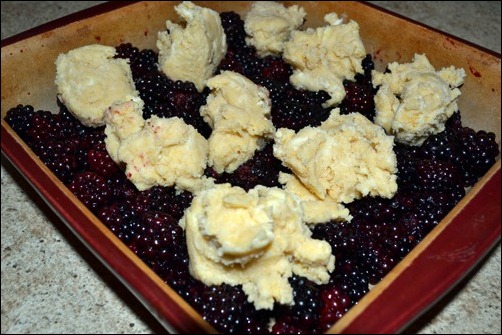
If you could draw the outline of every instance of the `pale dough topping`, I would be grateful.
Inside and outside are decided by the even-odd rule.
[[[273,55],[277,56],[281,55],[284,48],[284,44],[289,38],[292,31],[297,29],[303,24],[306,14],[305,10],[301,7],[297,5],[286,7],[280,3],[269,1],[260,1],[253,4],[245,19],[245,30],[247,34],[246,43],[255,47],[259,56],[262,57]]]
[[[175,7],[176,12],[186,21],[186,26],[184,29],[181,25],[168,21],[166,23],[167,31],[159,32],[158,35],[157,46],[159,50],[159,68],[170,78],[174,80],[188,81],[193,82],[198,90],[202,91],[205,86],[205,82],[213,75],[217,67],[226,54],[227,47],[225,34],[221,24],[221,20],[219,15],[216,11],[198,6],[189,1],[185,1]]]
[[[229,184],[220,184],[198,193],[194,198],[191,205],[185,212],[180,224],[186,231],[188,250],[190,258],[189,268],[192,275],[207,285],[219,285],[225,283],[232,285],[242,285],[244,291],[257,309],[272,309],[275,302],[282,304],[293,304],[293,291],[287,279],[294,274],[304,276],[318,284],[328,283],[329,274],[334,268],[334,257],[331,253],[331,247],[327,242],[311,238],[311,230],[304,224],[302,206],[295,196],[281,189],[258,186],[248,192],[238,187],[233,187]]]
[[[122,140],[117,151],[117,159],[126,165],[126,176],[140,190],[145,190],[157,185],[164,186],[176,186],[182,189],[198,188],[201,182],[207,162],[208,150],[207,140],[194,129],[191,125],[187,125],[182,119],[176,117],[170,118],[161,118],[153,116],[145,122],[143,129],[127,136]]]
[[[373,70],[373,85],[380,88],[375,96],[376,115],[374,122],[380,125],[390,134],[395,135],[396,141],[410,145],[420,146],[428,136],[443,131],[447,120],[458,108],[457,99],[461,93],[457,87],[463,83],[466,72],[462,69],[455,69],[453,66],[436,71],[425,55],[415,54],[412,62],[404,64],[392,63],[388,65],[389,73],[381,73]]]
[[[58,93],[58,97],[68,110],[86,126],[98,127],[104,125],[104,113],[114,103],[127,101],[132,97],[138,97],[138,93],[135,88],[128,60],[114,58],[116,51],[114,47],[94,44],[74,49],[65,54],[60,54],[56,61],[56,82]]]
[[[142,115],[142,110],[145,103],[139,98],[134,98],[125,102],[113,104],[105,113],[104,119],[106,124],[105,131],[106,138],[105,139],[106,148],[110,156],[115,162],[119,163],[118,154],[118,149],[121,143],[126,137],[143,129],[145,122]]]
[[[290,129],[282,128],[277,131],[275,137],[274,154],[286,166],[292,170],[305,187],[321,200],[328,198],[338,203],[348,203],[367,195],[391,198],[397,190],[396,176],[397,168],[396,158],[393,149],[393,137],[385,134],[382,128],[372,123],[365,117],[358,113],[340,115],[339,110],[335,109],[327,120],[322,123],[320,127],[305,127],[297,133]]]
[[[325,90],[332,97],[322,106],[327,107],[338,105],[346,95],[343,85],[343,79],[353,80],[356,73],[363,73],[361,62],[367,54],[359,34],[359,26],[354,20],[344,24],[334,12],[325,16],[326,26],[314,29],[310,28],[304,31],[293,31],[290,38],[286,43],[284,49],[284,60],[293,66],[294,70],[293,74],[289,79],[296,88],[314,91]]]
[[[332,220],[339,221],[350,221],[352,218],[348,209],[340,203],[330,198],[321,199],[313,193],[293,174],[288,174],[280,171],[279,178],[279,182],[283,185],[283,189],[293,194],[299,198],[302,204],[304,211],[305,222],[309,224],[325,223]]]
[[[257,85],[239,73],[224,70],[222,73],[208,80],[207,84],[211,91],[206,104],[200,108],[200,112],[206,122],[212,126],[213,131],[209,139],[209,163],[218,173],[227,172],[231,173],[243,163],[252,158],[255,152],[263,147],[268,139],[272,139],[275,128],[272,123],[270,114],[271,106],[268,91],[263,87]]]

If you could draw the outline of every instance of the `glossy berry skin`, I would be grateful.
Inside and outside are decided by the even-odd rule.
[[[117,164],[112,160],[107,151],[104,144],[99,144],[94,147],[88,151],[87,158],[87,162],[89,166],[90,170],[95,172],[106,178],[110,178],[119,173],[120,170]]]
[[[33,106],[29,105],[24,106],[19,104],[18,106],[7,111],[5,118],[6,121],[9,125],[23,140],[27,141],[27,131],[31,128],[32,124],[32,118],[35,113]]]
[[[344,81],[344,87],[346,92],[346,96],[340,105],[341,114],[347,114],[357,112],[367,117],[372,122],[375,115],[374,90],[371,81],[371,79],[357,74],[356,81]]]
[[[68,186],[71,191],[88,207],[92,210],[97,210],[106,203],[109,199],[110,190],[106,181],[107,180],[94,172],[81,172],[72,179]]]
[[[320,330],[327,330],[334,324],[349,310],[352,305],[352,302],[349,296],[342,289],[332,286],[321,291],[322,310],[320,314]]]
[[[256,152],[252,158],[237,168],[234,172],[218,174],[210,167],[206,169],[206,176],[215,178],[216,183],[231,183],[232,185],[239,186],[247,191],[258,185],[262,185],[270,187],[279,187],[280,185],[278,181],[279,173],[283,168],[281,162],[273,156],[272,144],[268,144],[263,149]]]

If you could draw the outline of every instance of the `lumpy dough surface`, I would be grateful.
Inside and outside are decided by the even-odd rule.
[[[353,113],[341,116],[336,108],[327,120],[322,123],[320,127],[305,127],[297,133],[289,129],[281,128],[275,134],[274,154],[284,165],[291,169],[304,186],[320,199],[328,198],[339,203],[348,203],[367,195],[391,198],[397,190],[396,176],[397,168],[396,158],[393,149],[393,137],[386,135],[382,128],[372,123],[359,113]]]
[[[117,151],[118,160],[126,165],[125,174],[139,190],[145,190],[157,185],[164,186],[174,186],[192,191],[199,187],[207,163],[208,147],[207,140],[194,129],[191,125],[187,125],[182,119],[176,117],[170,118],[161,118],[153,116],[145,122],[143,129],[129,135],[122,140]]]
[[[209,161],[208,165],[213,167],[218,173],[234,171],[243,163],[252,158],[256,150],[263,148],[267,140],[271,140],[275,131],[270,115],[271,105],[267,89],[257,85],[247,78],[238,73],[230,71],[224,71],[208,80],[208,87],[212,90],[205,105],[201,107],[200,112],[206,122],[212,126],[213,131],[209,139]]]
[[[188,250],[190,258],[189,268],[192,275],[208,285],[219,285],[225,283],[232,285],[241,285],[249,300],[258,309],[272,309],[275,302],[282,304],[290,304],[294,303],[292,288],[287,279],[294,273],[305,277],[319,284],[328,283],[329,274],[334,268],[334,257],[331,253],[331,247],[327,242],[311,238],[311,230],[303,223],[303,210],[298,198],[281,189],[259,186],[247,192],[238,187],[233,187],[229,184],[218,184],[197,194],[180,222],[186,233]]]
[[[105,142],[106,148],[110,156],[115,162],[119,163],[118,154],[118,150],[122,141],[130,135],[143,129],[145,122],[143,118],[142,111],[144,104],[140,98],[135,98],[125,102],[113,104],[105,113]]]
[[[56,61],[56,84],[58,92],[58,98],[65,104],[69,111],[85,125],[95,127],[104,125],[104,113],[114,103],[126,101],[133,97],[139,97],[134,85],[128,60],[113,58],[116,52],[114,47],[95,44],[74,49],[65,54],[60,54]]]
[[[376,110],[375,123],[380,125],[390,134],[395,136],[397,141],[409,145],[420,146],[428,136],[444,131],[447,119],[458,109],[457,100],[461,93],[458,87],[464,82],[465,74],[464,69],[457,69],[452,66],[436,71],[425,55],[415,54],[412,62],[403,64],[393,63],[388,65],[389,73],[381,73],[373,70],[373,85],[379,88],[375,96],[375,104]]]
[[[315,91],[323,90],[329,93],[331,97],[323,106],[328,107],[335,106],[341,102],[345,96],[345,91],[342,80],[353,80],[355,75],[363,72],[361,62],[367,54],[359,34],[359,26],[354,20],[344,24],[334,12],[325,16],[326,25],[315,29],[310,28],[304,31],[292,31],[290,39],[286,42],[283,55],[285,60],[293,66],[294,71],[290,79],[291,83],[297,88]]]
[[[227,48],[226,37],[221,24],[221,20],[218,13],[208,8],[203,8],[196,5],[189,1],[185,1],[175,7],[176,12],[187,22],[185,28],[179,24],[168,21],[166,23],[167,31],[159,32],[158,35],[157,46],[159,50],[159,67],[167,76],[174,80],[188,81],[193,82],[198,90],[202,91],[205,86],[206,82],[214,73],[217,67],[225,55]]]
[[[247,44],[255,47],[259,56],[263,57],[271,55],[278,56],[282,54],[285,42],[288,40],[292,31],[298,29],[303,23],[306,13],[302,7],[295,5],[288,7],[276,2],[268,1],[260,1],[254,3],[250,11],[245,18],[245,30],[248,36],[246,39]]]

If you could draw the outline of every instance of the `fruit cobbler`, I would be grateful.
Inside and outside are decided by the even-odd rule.
[[[96,44],[84,46],[60,55],[55,61],[59,111],[42,111],[23,104],[9,110],[4,119],[58,178],[109,228],[119,239],[219,331],[226,333],[317,333],[327,331],[429,233],[494,163],[500,152],[493,133],[474,130],[463,125],[457,102],[466,74],[453,66],[435,70],[426,55],[417,53],[408,63],[389,63],[384,73],[377,71],[360,38],[358,23],[333,13],[326,15],[324,27],[303,29],[306,12],[298,5],[287,7],[275,2],[257,2],[243,18],[234,12],[218,13],[186,1],[174,7],[183,23],[166,22],[166,30],[158,32],[157,49],[140,50],[127,42],[114,47]]]

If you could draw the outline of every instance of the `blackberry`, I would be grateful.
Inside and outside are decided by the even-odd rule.
[[[273,156],[273,151],[272,144],[268,143],[262,150],[256,151],[252,158],[237,168],[234,172],[230,173],[225,172],[219,175],[211,168],[206,169],[206,175],[214,177],[217,183],[231,183],[232,185],[241,187],[247,191],[258,185],[262,185],[270,187],[280,187],[278,180],[279,173],[282,168],[281,162]]]
[[[64,155],[56,157],[51,158],[44,162],[51,171],[64,183],[68,182],[75,174],[78,170],[79,166],[78,161],[73,155]]]
[[[169,213],[175,218],[179,220],[183,216],[185,209],[186,209],[191,205],[193,198],[193,194],[188,191],[176,191],[174,195],[172,195],[171,199],[172,199],[170,208]]]
[[[69,112],[65,105],[63,105],[57,98],[57,102],[60,108],[58,115],[62,123],[62,130],[64,134],[64,141],[69,137],[74,138],[78,138],[85,133],[87,127],[83,126],[77,118],[73,114]]]
[[[245,43],[246,33],[244,27],[244,22],[237,13],[233,12],[221,12],[220,15],[222,26],[224,30],[226,37],[226,41],[229,49],[234,49],[238,50],[246,47],[246,41]]]
[[[93,172],[82,172],[74,176],[68,186],[70,190],[80,200],[91,210],[95,212],[109,200],[110,190],[105,178]]]
[[[350,81],[346,80],[343,82],[346,93],[346,96],[339,106],[341,114],[346,114],[354,112],[357,112],[363,115],[371,121],[373,121],[375,114],[374,91],[370,76],[369,78],[358,74],[356,77],[356,81]]]
[[[211,135],[212,130],[208,124],[203,119],[199,112],[201,106],[206,103],[206,99],[209,94],[209,89],[207,89],[201,93],[197,91],[193,83],[177,81],[173,83],[173,84],[167,95],[168,99],[173,111],[174,111],[173,116],[177,116],[183,119],[188,124],[193,126],[202,135],[207,138]]]
[[[240,285],[238,286],[231,286],[226,284],[215,286],[208,286],[202,293],[200,299],[200,311],[204,319],[210,323],[216,326],[217,329],[223,333],[238,334],[242,333],[241,329],[244,325],[244,319],[246,312],[247,299]]]
[[[155,105],[146,107],[143,114],[145,118],[149,118],[152,115],[156,115],[163,118],[178,117],[182,119],[185,123],[194,127],[201,135],[207,139],[209,138],[212,132],[211,128],[204,120],[195,107],[191,110],[175,109],[171,105],[167,104],[153,104]]]
[[[246,45],[246,33],[244,27],[244,22],[236,12],[221,12],[220,16],[223,28],[226,36],[226,40],[228,49],[227,54],[220,64],[218,68],[219,71],[226,70],[231,70],[242,74],[250,78],[260,74],[261,70],[263,67],[263,62],[256,54],[255,48]]]
[[[52,139],[57,139],[61,140],[65,138],[64,126],[59,116],[52,113],[48,111],[36,111],[32,116],[30,122],[31,123],[29,129],[27,129],[25,134],[29,141],[35,142],[46,141]]]
[[[463,180],[462,184],[467,187],[472,185],[481,177],[485,174],[494,163],[500,151],[496,142],[494,133],[483,131],[475,131],[468,127],[463,127],[461,123],[460,112],[455,112],[446,123],[445,127],[445,131],[431,136],[424,141],[420,148],[420,153],[426,158],[438,160],[443,160],[454,164],[461,172]]]
[[[360,256],[363,261],[363,265],[368,272],[368,280],[370,284],[375,285],[391,270],[397,263],[400,259],[384,244],[377,240],[378,241],[374,241],[366,242],[368,244],[363,249]]]
[[[161,72],[158,71],[158,57],[157,53],[150,49],[144,49],[139,52],[135,58],[131,60],[130,65],[133,78],[135,82],[141,78],[154,75]]]
[[[159,73],[154,74],[138,78],[135,82],[136,89],[137,89],[141,98],[146,104],[163,103],[168,103],[169,101],[167,96],[172,83],[168,78],[163,75]]]
[[[285,61],[281,58],[270,56],[268,56],[263,59],[263,66],[261,70],[261,77],[267,79],[284,83],[289,82],[289,78],[292,73],[292,69],[290,65],[284,62]]]
[[[457,132],[463,128],[462,124],[461,115],[460,111],[455,111],[452,115],[447,121],[445,124],[445,131],[447,135],[453,134]]]
[[[259,76],[253,79],[254,83],[267,89],[269,93],[269,97],[271,101],[273,107],[280,105],[283,101],[286,90],[290,87],[289,83],[282,83]]]
[[[81,169],[82,163],[81,157],[79,156],[80,152],[78,148],[78,144],[74,141],[63,141],[51,139],[50,140],[35,142],[31,145],[31,148],[35,153],[58,178],[65,183],[66,183]]]
[[[303,104],[299,104],[292,101],[284,101],[278,106],[272,108],[272,122],[276,128],[288,128],[297,131],[307,126],[318,127],[329,115],[329,111],[319,106],[311,106]]]
[[[281,319],[277,320],[273,326],[272,329],[272,334],[309,334],[313,332],[304,330],[297,326],[292,324],[288,321],[281,318]]]
[[[399,188],[404,189],[410,188],[414,188],[415,172],[416,166],[416,162],[420,159],[419,150],[417,147],[396,143],[394,147],[394,151],[396,155],[397,165],[397,183]]]
[[[306,107],[315,108],[320,108],[322,104],[330,98],[329,94],[325,91],[321,90],[322,91],[316,91],[300,90],[295,88],[290,85],[285,85],[286,89],[283,96],[283,100],[292,102],[296,104],[302,105]]]
[[[241,325],[240,330],[242,334],[270,334],[269,325],[271,316],[269,315],[270,313],[262,311],[257,311],[253,313],[246,313],[243,318]],[[254,307],[250,306],[250,307],[246,309],[251,309]]]
[[[101,207],[97,214],[99,218],[121,241],[128,245],[136,235],[141,226],[140,218],[131,210],[126,202],[119,202]]]
[[[119,201],[124,200],[132,200],[136,197],[139,192],[131,181],[127,179],[124,173],[118,173],[114,174],[107,178],[107,183],[111,192],[111,197]]]
[[[410,231],[412,231],[409,226],[400,221],[402,216],[393,223],[386,226],[381,235],[380,240],[382,241],[382,245],[387,246],[392,253],[399,259],[405,256],[415,245],[416,238],[410,238]],[[414,220],[413,222],[408,222],[411,224],[415,224]],[[405,221],[404,223],[409,223]]]
[[[460,185],[457,186],[449,190],[434,191],[430,190],[423,191],[419,193],[419,199],[417,205],[417,209],[419,217],[426,224],[430,224],[435,225],[447,215],[448,213],[458,202],[465,194],[465,189]]]
[[[87,151],[91,149],[100,145],[104,145],[104,141],[105,137],[104,131],[104,127],[95,128],[85,127],[81,133],[78,141],[80,146],[83,150]]]
[[[404,256],[423,239],[428,232],[428,227],[422,224],[419,217],[415,211],[411,211],[402,215],[396,222],[396,226],[403,230],[406,234],[407,238],[407,243],[402,243],[407,246],[409,250],[403,249],[398,252],[403,256]]]
[[[104,144],[101,143],[89,150],[87,156],[87,160],[90,170],[95,172],[106,178],[112,177],[117,174],[121,171],[117,165],[112,159],[109,155]]]
[[[347,293],[341,288],[333,285],[322,289],[320,294],[321,298],[322,307],[320,315],[319,326],[320,331],[323,332],[327,330],[339,320],[350,308],[353,304],[351,299]]]
[[[35,112],[33,106],[29,105],[24,106],[19,104],[18,106],[7,111],[5,118],[6,121],[9,125],[23,140],[27,140],[26,132],[31,128],[31,120]]]
[[[367,54],[365,58],[362,60],[361,64],[364,72],[364,76],[369,79],[371,80],[372,76],[371,75],[372,70],[374,70],[374,63],[371,54]]]
[[[323,289],[329,289],[333,287],[337,287],[337,289],[342,291],[349,296],[351,304],[355,304],[369,291],[368,272],[357,257],[341,257],[335,260],[335,268],[330,277],[328,284],[323,285]]]
[[[257,56],[255,48],[246,46],[240,49],[239,48],[239,52],[235,53],[235,57],[236,61],[240,64],[243,70],[243,75],[249,78],[253,78],[253,77],[261,75],[264,64],[263,60]]]
[[[148,211],[142,215],[140,228],[135,231],[135,235],[130,241],[129,246],[143,261],[153,269],[155,269],[159,258],[162,254],[171,257],[173,249],[179,245],[184,243],[184,232],[178,225],[176,220],[168,214],[160,211]]]
[[[276,128],[288,128],[297,131],[309,125],[311,120],[313,117],[309,110],[305,110],[302,106],[291,102],[286,102],[274,108],[272,112],[272,119],[273,123]]]
[[[161,118],[168,118],[174,116],[175,112],[170,104],[168,104],[163,102],[161,103],[154,103],[146,105],[145,106],[143,110],[143,119],[147,120],[147,119],[151,118],[152,115],[155,115]]]
[[[244,69],[242,65],[236,56],[236,51],[232,50],[233,49],[228,49],[227,52],[222,60],[218,66],[216,73],[220,73],[223,71],[232,71],[244,75],[245,73]]]
[[[139,212],[152,211],[159,211],[167,213],[177,220],[181,219],[185,209],[189,207],[193,197],[191,193],[187,191],[176,191],[174,187],[155,186],[147,190],[139,192],[134,202],[139,209]]]
[[[135,48],[131,43],[123,43],[116,47],[116,53],[115,58],[128,59],[132,62],[135,61],[136,58],[139,54],[139,50],[136,46]]]
[[[188,269],[188,252],[176,252],[169,255],[169,257],[162,257],[168,254],[164,253],[160,256],[158,261],[153,265],[152,269],[161,277],[163,281],[179,293],[183,297],[190,301],[188,294],[195,281],[191,276]]]
[[[365,197],[348,204],[348,207],[355,220],[364,220],[379,224],[383,224],[387,222],[392,222],[399,214],[398,204],[392,199],[386,199],[378,197]]]
[[[62,181],[65,183],[69,181],[74,175],[78,171],[79,165],[78,161],[74,155],[68,154],[64,154],[57,157],[54,157],[44,162],[49,169]]]
[[[439,160],[449,162],[456,164],[460,164],[459,155],[460,147],[459,142],[451,140],[446,131],[429,136],[422,144],[420,147],[420,155],[427,159]]]
[[[453,134],[453,138],[460,143],[460,147],[462,162],[461,166],[464,176],[464,186],[472,186],[478,179],[484,175],[495,162],[500,151],[496,142],[494,133],[483,131],[475,132],[472,128],[464,127]]]
[[[165,118],[176,117],[183,119],[185,123],[191,125],[202,135],[208,139],[212,131],[211,127],[205,122],[199,112],[200,107],[205,103],[209,91],[200,93],[196,89],[193,83],[178,81],[173,82],[167,79],[158,78],[160,81],[153,82],[149,80],[141,81],[141,88],[145,93],[149,100],[143,111],[143,118],[147,119],[154,115]]]
[[[361,234],[355,225],[350,222],[339,222],[331,221],[327,223],[315,225],[312,231],[312,238],[324,240],[328,242],[332,249],[332,253],[337,260],[351,257],[359,252],[359,248],[361,244]]]
[[[454,164],[448,162],[436,160],[422,160],[417,162],[415,167],[416,179],[416,187],[420,189],[440,190],[453,188],[462,183],[462,177],[460,172]]]
[[[276,322],[293,325],[303,331],[311,333],[316,333],[321,309],[321,306],[319,300],[319,288],[314,283],[303,277],[294,274],[289,280],[293,290],[294,305],[290,306],[279,306],[276,311],[279,316]]]
[[[322,106],[323,103],[330,99],[330,95],[325,91],[324,90],[316,91],[296,90],[296,94],[301,96],[305,104],[309,106],[319,107],[323,107]]]

